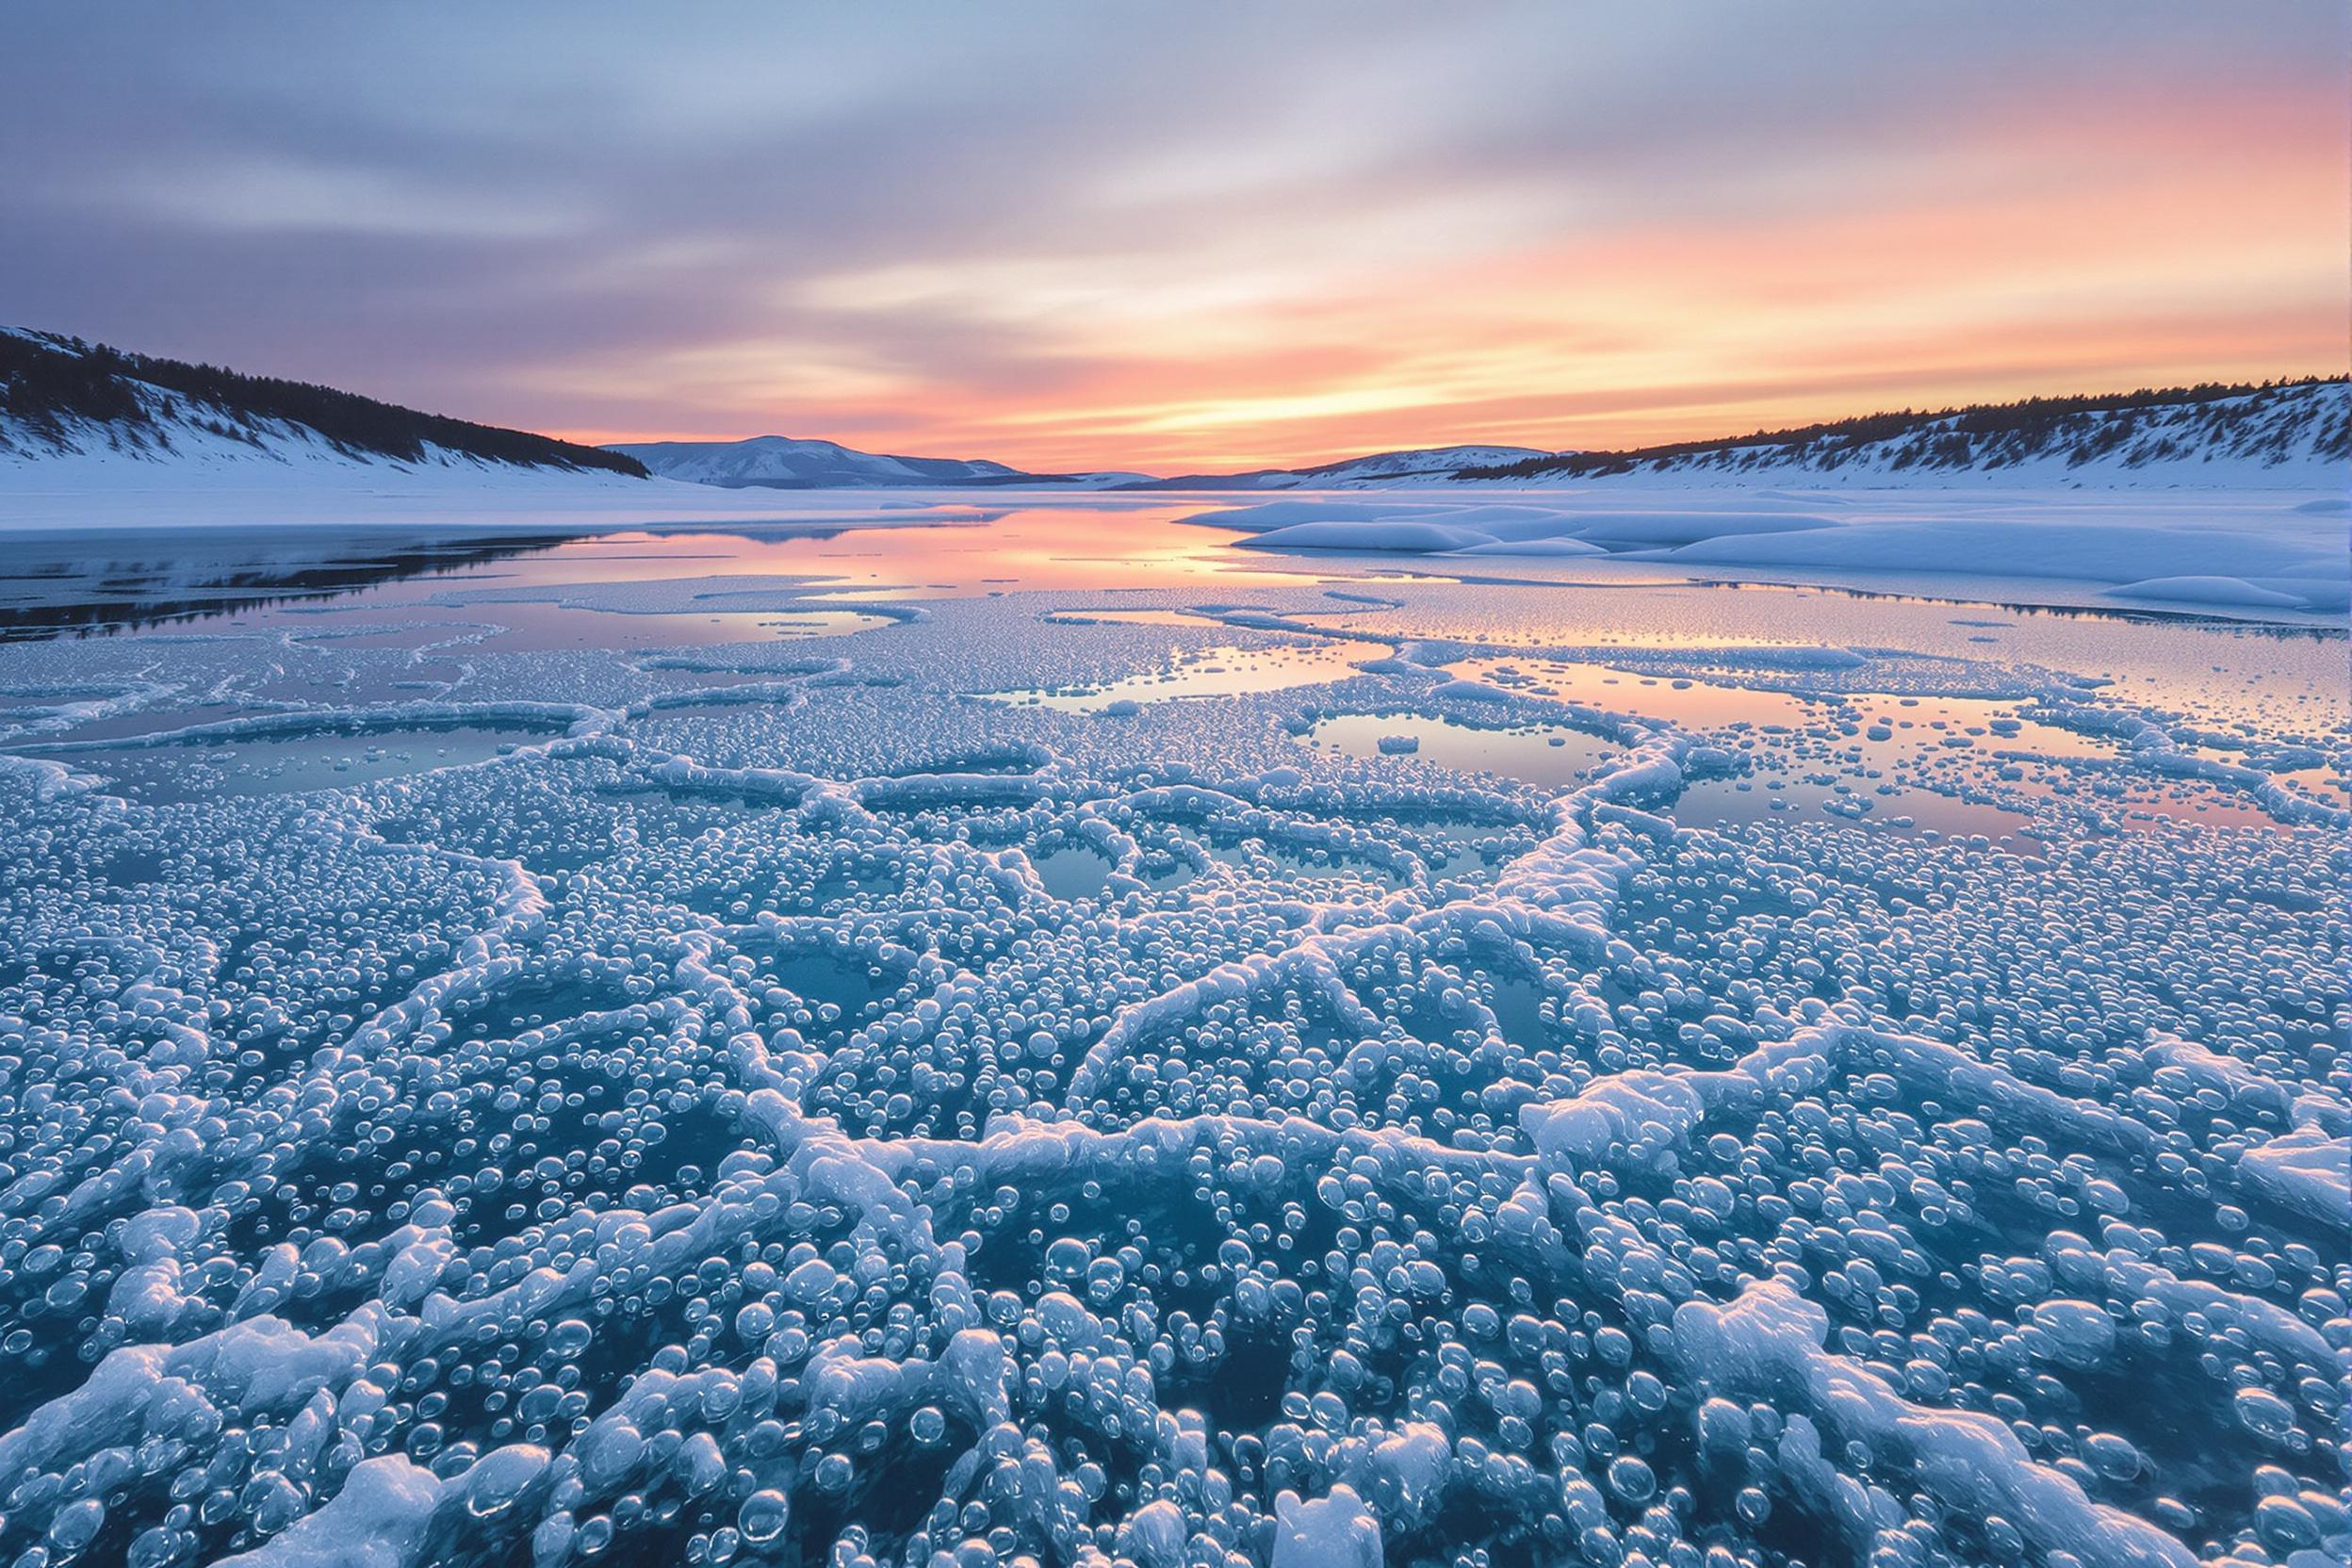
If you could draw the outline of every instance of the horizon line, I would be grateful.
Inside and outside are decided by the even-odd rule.
[[[1437,440],[1362,448],[1305,462],[1259,464],[1233,469],[1187,468],[1173,474],[1159,474],[1123,464],[1019,469],[1041,476],[1107,472],[1136,472],[1156,479],[1190,477],[1235,477],[1256,472],[1298,472],[1398,453],[1474,447],[1510,447],[1549,457],[1583,456],[1631,458],[1724,444],[1794,436],[1858,420],[1885,417],[1942,417],[1980,410],[2016,408],[2037,402],[2078,402],[2195,393],[2224,387],[2236,396],[2297,386],[2352,383],[2352,368],[2272,375],[2260,381],[2209,380],[2146,384],[2132,388],[2089,392],[2038,392],[2012,398],[1871,408],[1702,436],[1643,442],[1630,446],[1544,448],[1508,440]],[[888,451],[876,447],[861,447],[832,435],[795,435],[769,431],[743,436],[685,434],[592,436],[556,430],[531,432],[568,444],[609,450],[640,446],[673,445],[728,447],[767,440],[821,443],[867,455],[939,461],[988,462],[1020,467],[995,456],[973,457],[956,452]]]

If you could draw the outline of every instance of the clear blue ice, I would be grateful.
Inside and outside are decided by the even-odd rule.
[[[1814,591],[1598,580],[1574,561],[1415,564],[1235,556],[1162,511],[1067,508],[972,527],[590,537],[341,575],[220,557],[197,572],[142,558],[10,591],[19,632],[147,614],[152,624],[0,644],[0,1563],[567,1563],[1247,1564],[2309,1564],[2346,1558],[2352,1099],[2345,970],[2346,644],[2340,630]]]

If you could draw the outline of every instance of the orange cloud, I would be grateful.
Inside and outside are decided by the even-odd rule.
[[[1671,211],[1523,221],[1539,194],[1511,184],[1396,193],[1387,211],[1286,218],[1256,198],[1223,215],[1232,232],[1092,237],[1092,247],[889,265],[795,285],[795,303],[848,332],[907,322],[1018,344],[1011,375],[961,374],[948,360],[828,365],[804,346],[747,347],[678,368],[680,400],[730,407],[710,436],[781,431],[905,451],[985,455],[1043,470],[1140,466],[1164,471],[1301,464],[1387,447],[1470,441],[1599,449],[1790,423],[1875,408],[2342,368],[2347,320],[2342,231],[2349,194],[2343,100],[2258,79],[2187,102],[2162,81],[2099,96],[1987,99],[1792,174],[1765,200],[1668,202]],[[762,352],[800,356],[763,372]]]

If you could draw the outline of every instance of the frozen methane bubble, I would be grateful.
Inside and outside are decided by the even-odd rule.
[[[2260,681],[2235,709],[2210,689],[2299,646],[2164,622],[2008,628],[1996,663],[1940,608],[1748,595],[1753,636],[1556,640],[1497,585],[1381,581],[1379,598],[1268,582],[1240,610],[1151,595],[1084,622],[1032,596],[934,600],[880,632],[675,652],[408,647],[415,627],[257,645],[240,635],[0,645],[0,1560],[20,1564],[777,1562],[968,1568],[1334,1564],[2296,1564],[2346,1559],[2352,1111],[2339,806],[2309,775],[2344,751],[2344,717]],[[2201,671],[2167,703],[2010,657],[2010,645]],[[601,590],[604,608],[678,612],[765,584]],[[1362,756],[1313,741],[1331,719],[1362,726]]]
[[[1375,1568],[1381,1560],[1380,1522],[1348,1487],[1340,1484],[1325,1497],[1302,1502],[1295,1494],[1283,1493],[1277,1500],[1277,1536],[1271,1560],[1275,1568]]]

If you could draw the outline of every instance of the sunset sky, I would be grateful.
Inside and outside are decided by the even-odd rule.
[[[1892,407],[2345,368],[2348,27],[2343,0],[2172,4],[1025,4],[864,5],[18,5],[0,14],[0,320],[348,387],[440,412],[591,439],[823,435],[872,449],[994,458],[1033,468],[1227,469],[1460,440],[1604,449]]]

